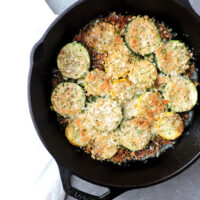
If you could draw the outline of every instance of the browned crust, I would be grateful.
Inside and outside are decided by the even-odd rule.
[[[172,30],[168,28],[162,23],[157,23],[157,26],[162,40],[171,40],[172,38]]]
[[[141,160],[145,160],[145,159],[158,156],[160,154],[163,147],[164,146],[168,145],[169,146],[173,145],[173,141],[170,141],[163,138],[159,136],[155,136],[155,137],[145,149],[139,151],[133,152],[132,152],[127,149],[123,148],[119,148],[116,154],[112,157],[111,162],[116,163],[118,164],[127,162],[128,161]],[[84,149],[87,154],[92,154],[90,153],[91,151],[93,147],[91,142],[85,149]]]
[[[61,129],[64,129],[67,125],[69,121],[69,118],[65,118],[62,116],[58,114],[57,115],[57,120],[59,124]]]
[[[105,57],[108,55],[105,53],[100,53],[95,49],[91,46],[90,45],[87,41],[86,37],[88,36],[86,35],[88,27],[85,27],[76,35],[75,36],[73,39],[73,41],[77,41],[83,44],[87,49],[89,53],[91,60],[91,64],[93,69],[97,68],[101,70],[104,68],[104,63]]]
[[[126,26],[132,19],[132,16],[128,15],[117,15],[114,13],[112,13],[106,17],[102,17],[101,20],[106,22],[109,23],[113,24],[116,28],[117,27],[118,30],[121,34],[123,30]]]
[[[143,160],[147,158],[158,156],[163,146],[168,145],[172,145],[173,143],[174,142],[161,138],[163,137],[157,136],[156,136],[146,148],[142,150],[134,152],[130,152],[129,150],[125,149],[122,148],[118,150],[117,154],[110,160],[115,163],[120,163],[125,162],[129,160]]]
[[[61,72],[58,70],[57,70],[53,73],[52,80],[52,87],[54,88],[60,83],[64,80],[63,79]]]
[[[85,26],[73,39],[73,41],[77,41],[81,43],[86,47],[89,52],[91,59],[91,64],[93,69],[97,68],[101,70],[104,69],[105,59],[107,57],[107,53],[100,53],[89,44],[87,40],[87,30],[88,30],[90,26]],[[100,18],[100,20],[105,22],[110,23],[116,26],[117,27],[119,32],[121,32],[126,26],[131,19],[131,16],[117,15],[113,13],[112,13],[106,17],[104,17]]]
[[[129,160],[140,160],[145,159],[149,157],[154,157],[159,154],[160,151],[163,146],[168,145],[172,145],[173,143],[174,142],[161,138],[160,136],[156,136],[152,142],[144,149],[139,151],[133,152],[123,148],[119,148],[118,152],[116,154],[111,160],[111,162],[121,164],[119,163],[125,162]],[[90,45],[87,41],[86,37],[86,33],[90,25],[88,27],[88,25],[79,31],[79,32],[73,39],[73,41],[77,41],[83,44],[87,49],[90,55],[91,61],[91,65],[93,69],[97,68],[101,70],[105,70],[104,69],[105,58],[107,57],[107,53],[100,53],[91,46]],[[131,20],[133,16],[127,15],[116,15],[115,13],[111,13],[111,14],[105,17],[101,17],[100,20],[110,23],[116,26],[120,34],[123,34],[124,29]],[[170,29],[166,28],[163,24],[157,24],[162,39],[170,39],[172,38],[172,34]],[[52,82],[52,86],[54,87],[64,80],[62,79],[62,75],[58,72],[57,72],[53,75]],[[64,127],[67,123],[67,119],[63,118],[62,116],[58,116],[58,122]],[[84,149],[86,153],[90,154],[90,153],[92,149],[92,144],[88,144]]]

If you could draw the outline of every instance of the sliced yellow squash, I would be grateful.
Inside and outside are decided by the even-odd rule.
[[[154,124],[152,127],[152,132],[159,135],[164,138],[168,140],[174,140],[178,138],[183,132],[184,128],[184,125],[182,120],[180,116],[177,114],[170,112],[164,112],[166,113],[161,113],[160,115],[154,123]]]

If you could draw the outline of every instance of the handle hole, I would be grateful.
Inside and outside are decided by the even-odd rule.
[[[83,192],[85,192],[92,195],[97,196],[102,196],[104,194],[109,192],[109,189],[105,187],[97,185],[94,184],[81,179],[78,177],[74,175],[72,175],[71,179],[71,183],[72,187],[73,187]]]

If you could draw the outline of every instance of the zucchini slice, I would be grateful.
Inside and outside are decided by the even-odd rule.
[[[184,128],[184,124],[180,116],[177,114],[170,112],[163,112],[165,113],[161,113],[157,120],[154,123],[151,130],[155,134],[157,134],[164,138],[168,140],[174,140],[178,138],[183,132]]]
[[[140,96],[137,105],[137,116],[139,116],[149,120],[149,121],[154,120],[156,116],[165,110],[165,107],[164,102],[161,95],[157,92],[148,92]]]
[[[121,133],[120,140],[120,144],[131,151],[135,151],[142,150],[149,142],[151,138],[151,135],[149,123],[147,120],[140,118],[133,118],[135,119],[128,120],[123,122],[120,127],[121,127]]]
[[[119,138],[118,130],[117,130],[115,131],[114,131],[106,133],[100,133],[96,135],[94,140],[92,144],[92,148],[91,153],[92,157],[97,159],[100,160],[110,159],[116,154],[118,150]]]
[[[80,43],[76,42],[71,42],[73,43],[69,43],[62,48],[57,58],[57,62],[58,68],[64,77],[68,78],[77,79],[81,78],[82,77],[87,73],[90,66],[90,57],[88,52],[86,48]]]
[[[95,70],[90,71],[87,75],[84,80],[84,84],[83,84],[86,90],[89,95],[98,96],[104,96],[109,94],[111,85],[110,76],[109,78],[105,72],[98,69],[93,69]]]
[[[198,95],[197,90],[194,84],[188,79],[184,78],[180,76],[173,76],[167,84],[163,91],[163,95],[164,99],[168,102],[168,106],[172,111],[177,112],[183,112],[191,110],[195,105],[196,104],[198,99]]]
[[[127,102],[123,104],[123,112],[124,120],[130,119],[137,116],[138,104],[138,99],[140,99],[136,97],[134,98],[129,101],[127,101]]]
[[[157,77],[157,69],[151,62],[144,60],[140,60],[135,62],[131,70],[128,75],[129,78],[137,88],[142,89],[147,89],[151,87],[154,83]]]
[[[115,79],[126,76],[127,74],[130,70],[132,66],[132,62],[133,56],[131,56],[130,52],[126,46],[125,45],[121,45],[118,49],[110,53],[105,60],[105,70],[109,76],[110,76]]]
[[[135,93],[135,87],[131,82],[126,79],[117,79],[113,80],[111,88],[111,95],[120,102],[122,103],[128,100],[132,99]]]
[[[85,114],[81,114],[77,116],[72,122],[67,125],[65,130],[65,134],[68,140],[71,144],[75,146],[82,147],[86,146],[90,141],[91,139],[92,133],[90,125],[89,120]]]
[[[185,72],[189,67],[189,65],[188,64],[191,57],[190,58],[190,53],[186,47],[185,44],[177,40],[171,40],[166,43],[167,44],[162,44],[156,51],[156,59],[157,65],[160,70],[166,74],[171,75],[177,74],[181,74]]]
[[[96,21],[93,26],[91,26],[87,33],[87,40],[90,46],[94,47],[97,51],[102,52],[108,52],[113,51],[113,47],[114,48],[119,44],[123,43],[123,39],[118,35],[115,28],[112,24],[100,21]]]
[[[66,83],[61,83],[58,85],[56,87],[53,91],[51,97],[51,101],[54,111],[55,111],[59,114],[65,117],[66,116],[72,116],[77,114],[81,112],[85,105],[85,102],[86,98],[83,89],[78,85],[74,83],[64,82]]]
[[[135,53],[144,56],[153,53],[159,44],[161,40],[160,37],[159,32],[156,26],[153,21],[146,16],[142,17],[137,17],[135,18],[127,25],[125,35],[125,41],[128,47]]]
[[[99,98],[94,102],[90,103],[87,108],[88,112],[89,115],[91,119],[91,123],[96,130],[104,132],[105,131],[111,131],[117,128],[117,126],[121,123],[122,117],[122,110],[118,102],[112,99],[106,98]]]

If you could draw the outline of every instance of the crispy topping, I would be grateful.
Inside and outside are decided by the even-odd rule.
[[[54,110],[58,113],[63,116],[72,116],[79,113],[83,108],[85,104],[85,96],[82,89],[79,85],[72,83],[60,83],[60,84],[56,86],[56,87],[53,91],[51,98],[52,105]]]
[[[109,94],[111,87],[111,81],[109,76],[104,72],[98,69],[96,69],[88,73],[84,80],[84,87],[86,88],[88,95],[99,96],[104,96]]]
[[[190,54],[185,45],[182,43],[178,41],[174,40],[170,40],[165,44],[161,44],[159,48],[157,50],[156,48],[156,53],[157,63],[160,70],[169,75],[173,75],[180,74],[184,73],[190,66],[189,67]]]
[[[132,20],[128,25],[126,29],[126,33],[125,38],[126,41],[129,46],[135,53],[143,55],[143,56],[154,52],[158,45],[160,41],[160,37],[157,28],[152,20],[147,17],[149,16],[142,17],[138,16]]]
[[[160,35],[163,40],[171,40],[172,38],[172,29],[167,28],[163,23],[157,23],[157,25]]]
[[[195,85],[189,80],[182,77],[177,76],[173,76],[167,84],[163,92],[164,99],[167,100],[168,100],[168,105],[171,110],[175,112],[182,112],[187,111],[192,109],[197,102],[198,95],[197,92]]]
[[[184,90],[185,86],[181,85],[181,81],[176,82],[175,74],[183,74],[187,77],[193,79],[194,65],[192,65],[190,59],[194,56],[187,49],[183,43],[171,40],[172,36],[171,29],[167,28],[163,23],[159,24],[155,24],[156,21],[146,16],[128,16],[111,13],[111,14],[93,21],[80,30],[78,34],[73,38],[74,42],[69,44],[78,48],[78,52],[71,49],[69,54],[64,47],[60,52],[58,62],[60,72],[55,72],[52,79],[52,84],[55,89],[52,94],[52,100],[53,108],[58,114],[58,120],[61,125],[66,127],[66,136],[70,143],[74,145],[82,148],[95,159],[111,161],[115,163],[119,163],[131,160],[142,160],[152,157],[158,156],[165,149],[173,145],[173,140],[180,136],[184,129],[182,119],[188,119],[188,114],[184,114],[181,119],[179,115],[175,113],[171,113],[168,109],[173,109],[174,102],[176,98],[179,105],[190,98],[193,103],[197,98],[195,91],[198,82],[188,80],[187,85],[191,86],[194,93],[190,93],[189,98]],[[87,63],[89,57],[91,64],[84,68],[83,63]],[[72,84],[69,88],[65,89],[65,84]],[[156,66],[163,72],[157,72]],[[74,83],[67,83],[62,81],[69,81]],[[182,97],[173,97],[177,94]],[[87,51],[87,55],[83,53]]]
[[[153,64],[148,61],[144,60],[139,60],[134,63],[132,68],[128,75],[129,78],[137,88],[142,89],[147,89],[151,87],[152,87],[153,84],[157,77],[157,69]]]

